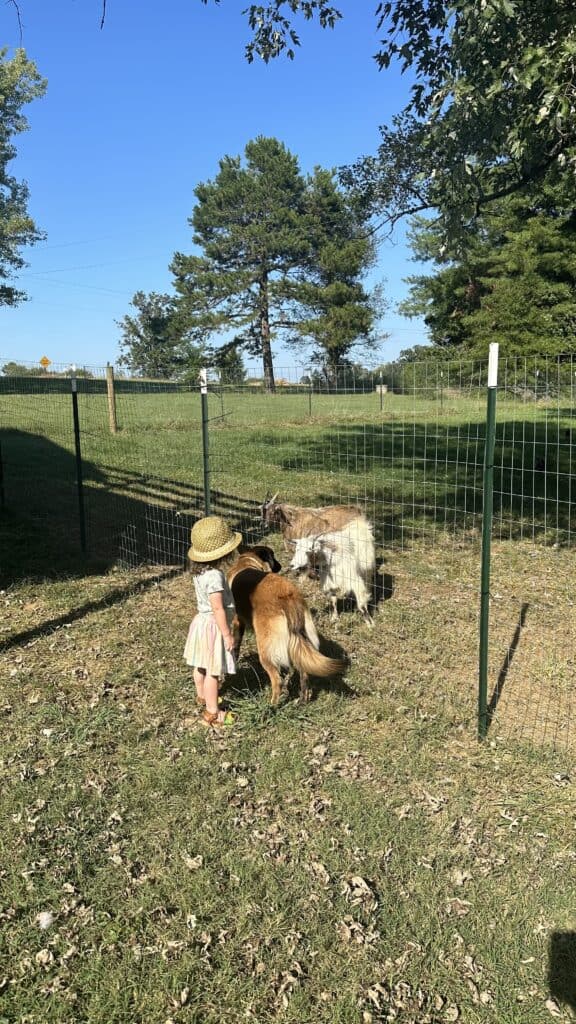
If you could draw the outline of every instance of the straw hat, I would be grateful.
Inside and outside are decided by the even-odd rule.
[[[203,562],[216,560],[232,552],[242,541],[241,533],[232,531],[228,525],[222,518],[215,516],[208,516],[196,522],[191,531],[191,539],[192,545],[189,549],[188,556],[192,561]]]

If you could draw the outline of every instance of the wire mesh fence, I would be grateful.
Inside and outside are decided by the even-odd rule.
[[[215,371],[208,372],[208,467],[203,458],[201,401],[198,384],[115,380],[115,430],[111,424],[110,395],[104,368],[76,378],[79,431],[75,431],[70,376],[0,377],[0,454],[3,510],[46,543],[41,571],[71,566],[82,541],[80,518],[83,509],[86,552],[91,565],[154,563],[183,566],[192,523],[207,508],[224,516],[252,542],[266,536],[260,509],[266,496],[278,492],[278,500],[300,505],[359,504],[374,526],[378,554],[374,601],[383,614],[378,628],[396,628],[396,642],[406,642],[405,623],[424,621],[423,608],[437,607],[437,635],[428,642],[432,660],[449,651],[456,684],[474,697],[476,682],[487,363],[443,361],[397,365],[382,373],[297,368],[277,370],[276,391],[268,394],[260,380],[232,381]],[[492,545],[489,713],[492,731],[565,746],[572,742],[572,693],[575,681],[573,592],[575,363],[542,359],[500,361],[496,421]],[[33,573],[39,545],[25,541],[15,557],[22,575]]]

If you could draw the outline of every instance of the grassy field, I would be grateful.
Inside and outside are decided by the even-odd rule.
[[[379,565],[374,631],[346,609],[335,627],[313,580],[303,583],[328,652],[345,651],[351,666],[342,680],[314,686],[314,700],[303,709],[291,698],[273,714],[250,637],[236,678],[224,693],[238,714],[235,726],[219,738],[206,733],[198,721],[181,649],[193,609],[191,579],[169,564],[123,570],[104,544],[116,519],[153,503],[165,540],[182,523],[175,556],[203,499],[197,398],[152,395],[119,401],[120,434],[106,435],[106,409],[81,395],[89,538],[95,545],[88,566],[75,556],[73,450],[65,398],[32,407],[25,396],[1,397],[6,504],[0,520],[4,556],[0,713],[2,717],[0,867],[0,1022],[24,1024],[198,1024],[290,1022],[431,1024],[571,1020],[576,1016],[576,957],[572,694],[576,680],[571,509],[571,410],[501,402],[491,613],[490,694],[493,715],[487,743],[475,741],[478,588],[478,499],[482,457],[483,401],[444,398],[441,403],[391,396],[381,414],[376,396],[316,397],[310,418],[306,396],[283,396],[281,408],[265,395],[211,400],[211,436],[215,506],[239,522],[256,524],[256,505],[268,488],[305,500],[357,498],[365,502],[377,526]],[[279,537],[272,538],[281,561],[286,559]]]
[[[210,396],[210,481],[215,502],[220,495],[243,520],[254,518],[265,493],[278,490],[285,499],[310,503],[360,499],[374,521],[380,541],[397,546],[421,536],[476,528],[481,506],[485,402],[483,393],[445,395],[441,401],[401,395],[386,395],[380,410],[380,395],[313,395],[310,411],[308,395],[265,395],[246,392]],[[94,554],[105,545],[114,525],[129,525],[150,504],[196,514],[204,505],[200,406],[197,394],[118,395],[119,434],[110,435],[104,395],[79,395],[85,507]],[[499,401],[495,469],[496,536],[571,544],[573,529],[573,406],[566,402],[526,402],[504,399]],[[43,523],[49,510],[49,524],[78,546],[76,471],[70,397],[54,395],[0,395],[2,457],[6,507]]]
[[[497,717],[484,746],[475,742],[475,609],[451,586],[414,586],[401,574],[394,594],[377,613],[374,633],[345,611],[337,628],[327,623],[324,604],[310,581],[305,586],[329,650],[344,649],[351,667],[342,681],[315,687],[315,700],[303,709],[290,700],[272,715],[252,643],[248,642],[234,686],[224,691],[237,713],[237,724],[220,739],[206,734],[194,713],[190,680],[179,654],[192,608],[190,579],[143,571],[16,585],[3,595],[6,646],[1,668],[2,756],[0,1020],[30,1024],[140,1024],[292,1021],[345,1022],[540,1022],[569,1019],[575,1004],[573,782],[570,757],[529,742],[521,728],[515,740]],[[545,644],[535,608],[502,695],[521,718],[524,671]],[[548,640],[558,641],[562,616],[548,614]],[[564,642],[574,648],[574,628]]]

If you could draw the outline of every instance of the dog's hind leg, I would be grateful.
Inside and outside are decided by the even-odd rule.
[[[309,702],[311,698],[311,690],[309,686],[309,678],[308,674],[301,670],[300,675],[300,702],[305,703]]]
[[[282,691],[282,683],[281,676],[276,666],[271,662],[259,651],[259,656],[261,664],[269,677],[271,685],[271,705],[276,706],[279,702]]]

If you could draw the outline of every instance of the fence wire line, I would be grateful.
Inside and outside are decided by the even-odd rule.
[[[413,612],[420,603],[458,593],[471,609],[477,608],[485,428],[486,362],[397,365],[388,377],[345,371],[316,376],[299,368],[279,372],[276,393],[268,394],[260,381],[231,381],[215,370],[209,373],[210,486],[213,512],[226,515],[252,541],[263,536],[259,506],[267,494],[279,491],[279,499],[300,504],[358,503],[374,524],[380,563],[411,596]],[[560,743],[571,733],[571,695],[576,670],[568,652],[559,667],[551,652],[574,650],[571,622],[574,530],[574,429],[576,365],[571,357],[561,363],[545,359],[501,359],[497,406],[492,567],[491,673],[494,683],[493,727]],[[196,383],[116,380],[117,434],[110,434],[105,369],[99,375],[77,377],[88,554],[101,562],[184,564],[191,525],[204,509],[200,398]],[[4,508],[48,537],[57,557],[78,548],[79,533],[70,378],[48,374],[36,377],[0,377],[0,434]],[[529,605],[514,646],[519,609]],[[530,686],[526,686],[526,652],[530,652]]]

